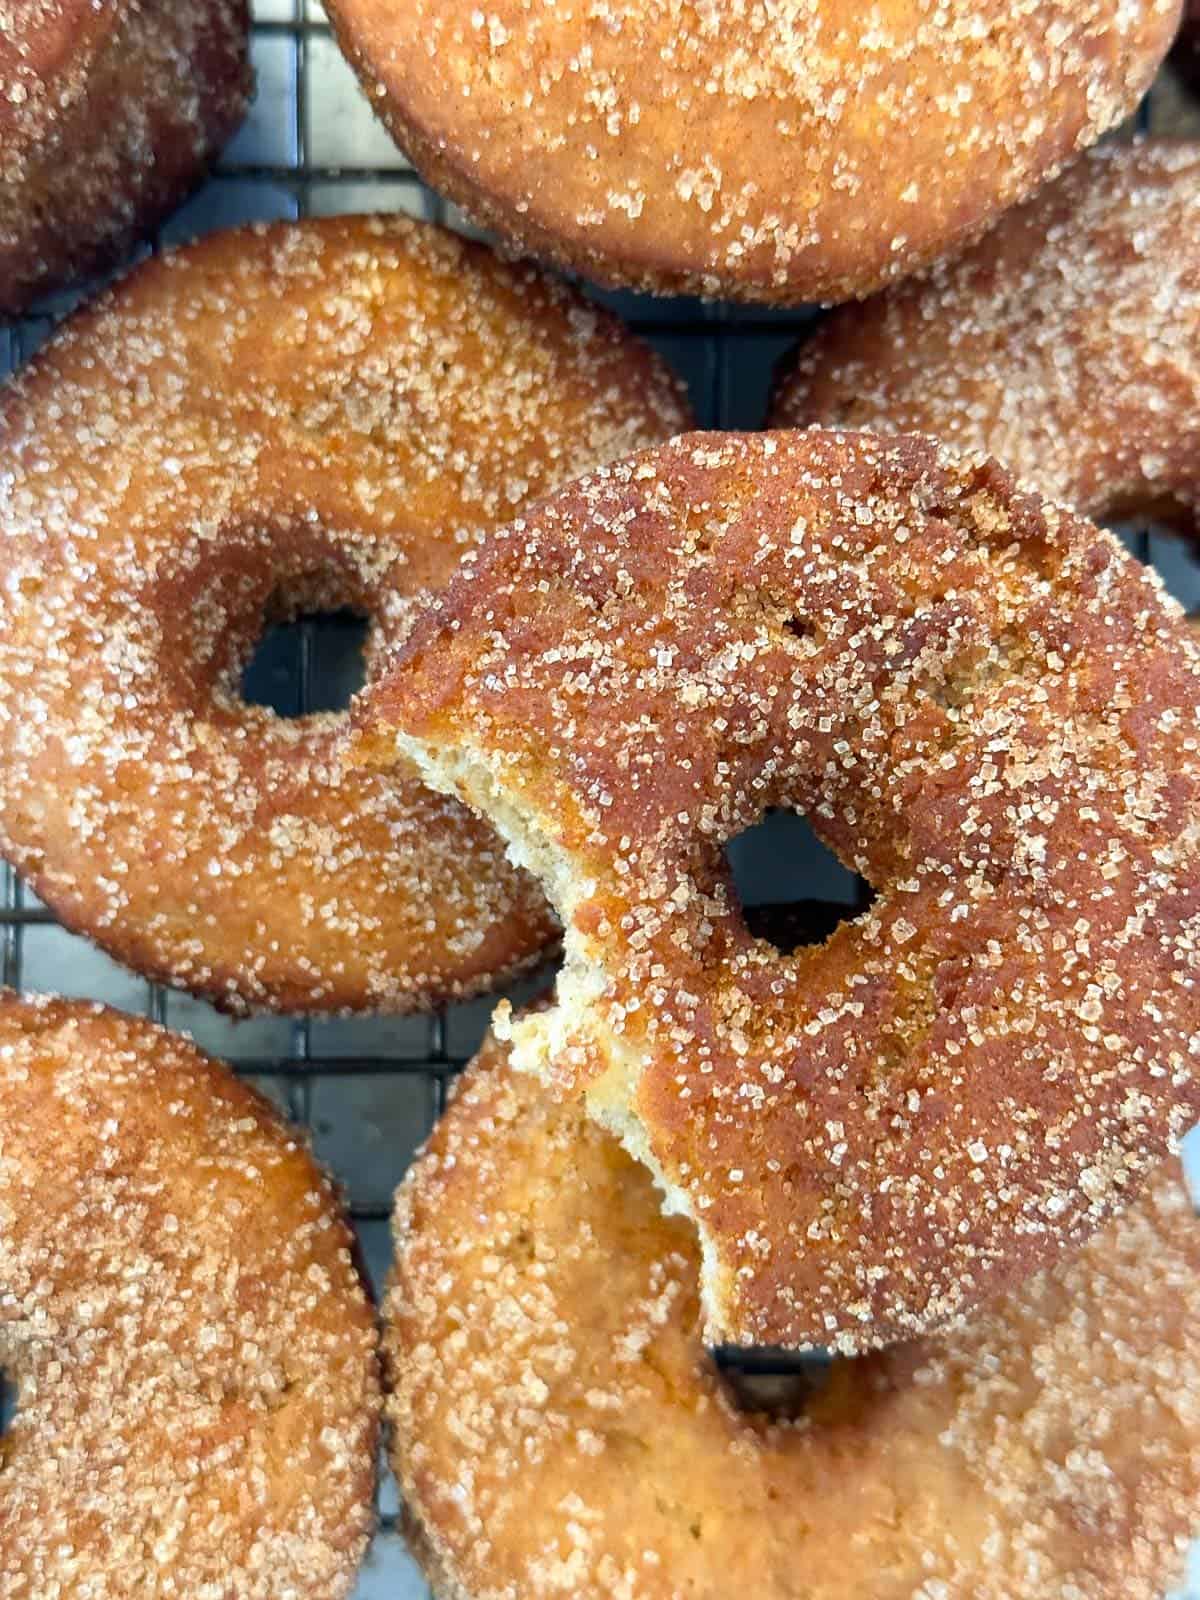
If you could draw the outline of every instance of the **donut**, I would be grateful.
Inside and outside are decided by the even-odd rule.
[[[850,315],[835,311],[781,373],[773,404],[771,423],[778,427],[815,423],[883,432],[926,432],[965,448],[989,450],[1041,491],[1097,518],[1149,513],[1191,533],[1197,529],[1200,488],[1195,463],[1200,442],[1200,380],[1192,356],[1200,337],[1200,250],[1192,247],[1200,217],[1200,142],[1151,140],[1092,151],[1042,195],[1010,215],[967,256],[910,285],[898,286]]]
[[[705,1336],[711,1344],[821,1346],[849,1354],[950,1326],[1096,1229],[1200,1112],[1195,1066],[1200,1015],[1200,656],[1176,605],[1110,535],[1023,490],[994,462],[941,450],[927,439],[816,431],[759,435],[694,434],[589,475],[526,512],[465,566],[416,627],[360,713],[369,757],[389,744],[498,825],[514,857],[544,881],[567,931],[556,1007],[510,1026],[516,1064],[571,1092],[653,1172],[669,1208],[692,1218],[702,1243]],[[828,846],[875,889],[874,903],[818,947],[786,955],[750,934],[738,905],[723,847],[774,805],[804,812]]]
[[[572,292],[437,228],[403,219],[339,218],[229,232],[141,267],[96,308],[73,320],[0,397],[0,849],[62,920],[141,973],[209,997],[225,1009],[408,1011],[474,993],[541,958],[558,934],[539,891],[507,865],[491,831],[423,786],[411,771],[341,773],[345,714],[284,718],[241,697],[241,673],[266,625],[304,611],[349,607],[372,618],[369,674],[463,551],[538,494],[594,464],[667,436],[687,423],[680,391],[648,350]]]
[[[1157,1170],[1145,1194],[1078,1254],[1029,1279],[946,1343],[915,1343],[831,1366],[826,1386],[789,1384],[801,1414],[781,1419],[739,1407],[702,1343],[696,1235],[682,1219],[662,1216],[648,1174],[571,1099],[557,1100],[531,1076],[509,1071],[496,1044],[486,1046],[396,1200],[396,1269],[384,1311],[393,1458],[417,1550],[439,1597],[459,1599],[726,1600],[731,1582],[764,1600],[1158,1600],[1180,1577],[1200,1498],[1200,1235],[1174,1164]]]
[[[19,314],[39,295],[114,264],[184,198],[240,123],[251,96],[247,0],[0,0],[0,316]]]
[[[374,1317],[351,1256],[352,1236],[331,1183],[264,1100],[180,1037],[98,1005],[41,999],[32,1002],[0,995],[0,1369],[16,1388],[16,1415],[0,1440],[0,1594],[7,1600],[151,1600],[208,1596],[242,1600],[331,1600],[348,1595],[372,1525],[379,1394]]]
[[[857,296],[966,244],[997,216],[1133,109],[1170,45],[1181,0],[903,0],[865,13],[857,0],[746,0],[735,6],[665,0],[610,0],[588,5],[548,5],[539,0],[329,0],[335,33],[394,137],[429,181],[510,242],[609,285],[782,304]]]

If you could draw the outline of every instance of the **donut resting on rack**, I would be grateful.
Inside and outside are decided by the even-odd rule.
[[[1175,1163],[1156,1171],[1144,1196],[1077,1255],[1033,1277],[952,1338],[834,1364],[793,1421],[738,1410],[702,1344],[697,1240],[683,1219],[663,1217],[649,1175],[588,1118],[578,1098],[558,1099],[486,1044],[396,1198],[396,1267],[384,1310],[392,1449],[413,1545],[439,1596],[456,1599],[727,1600],[731,1580],[763,1600],[1157,1600],[1180,1579],[1200,1500],[1200,1236]]]
[[[516,245],[604,283],[789,305],[860,295],[966,245],[999,215],[1136,108],[1172,40],[1181,0],[896,0],[866,9],[858,0],[754,0],[696,5],[679,0],[604,0],[580,6],[524,0],[327,0],[335,34],[393,135],[431,184]]]
[[[62,920],[147,976],[188,987],[228,1009],[412,1010],[471,994],[542,958],[558,933],[536,885],[508,865],[490,829],[422,784],[410,770],[341,772],[344,713],[283,718],[242,698],[241,675],[266,625],[301,613],[347,607],[369,616],[368,674],[463,553],[530,499],[588,467],[675,432],[688,421],[678,388],[648,349],[572,291],[439,229],[399,219],[338,218],[228,232],[141,267],[96,307],[73,319],[0,396],[0,848]]]
[[[1200,342],[1200,141],[1149,140],[1092,151],[1054,185],[1010,215],[971,252],[915,283],[898,286],[853,311],[834,311],[780,372],[772,409],[772,426],[838,425],[889,433],[924,432],[955,445],[992,452],[1036,488],[1093,517],[1153,516],[1193,535],[1200,527],[1200,372],[1195,361]]]
[[[380,1401],[374,1315],[352,1259],[352,1237],[331,1184],[265,1100],[179,1037],[100,1006],[0,994],[0,1369],[16,1388],[17,1414],[0,1439],[0,1597],[172,1600],[211,1594],[250,1600],[340,1600],[349,1594],[371,1530]]]

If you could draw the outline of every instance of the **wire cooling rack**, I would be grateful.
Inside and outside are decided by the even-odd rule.
[[[379,1288],[391,1257],[388,1220],[393,1190],[443,1105],[447,1083],[478,1046],[495,1000],[486,999],[421,1018],[336,1021],[266,1017],[232,1024],[202,1002],[136,978],[63,929],[6,867],[0,871],[0,981],[13,988],[94,997],[191,1033],[201,1046],[231,1061],[310,1132],[315,1150],[343,1179],[373,1284]],[[255,0],[254,57],[259,89],[247,123],[231,144],[211,181],[162,230],[156,245],[177,243],[215,228],[241,222],[364,210],[399,211],[474,232],[460,212],[425,187],[378,123],[338,50],[317,0]],[[600,294],[656,346],[686,381],[701,425],[752,428],[761,424],[772,365],[813,317],[812,311],[764,312],[679,300]],[[269,636],[246,679],[248,692],[288,715],[344,703],[358,671],[360,637],[351,623],[305,621]],[[730,855],[745,899],[777,902],[813,896],[855,904],[856,884],[812,839],[798,819],[778,816],[735,843]],[[385,1471],[380,1490],[380,1529],[355,1600],[423,1600],[429,1594],[398,1533],[396,1490]],[[1168,584],[1188,606],[1200,605],[1200,566],[1178,542],[1142,532],[1130,535],[1136,553],[1158,566]],[[0,333],[0,377],[27,357],[79,296],[67,294]],[[1200,114],[1165,76],[1138,118],[1155,131],[1200,134]]]

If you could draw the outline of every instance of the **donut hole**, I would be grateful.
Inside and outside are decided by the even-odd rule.
[[[805,641],[817,637],[817,630],[814,623],[810,619],[792,616],[784,619],[782,625],[783,631],[796,640]]]
[[[346,606],[335,610],[304,610],[277,621],[279,606],[269,607],[264,628],[241,674],[241,696],[247,704],[264,707],[283,719],[345,711],[365,682],[372,625],[370,617],[359,609]]]
[[[1172,505],[1160,501],[1126,509],[1122,515],[1105,515],[1102,521],[1136,560],[1151,566],[1170,594],[1194,614],[1200,601],[1200,527],[1195,509],[1182,504]]]
[[[816,1399],[828,1389],[833,1368],[833,1358],[828,1351],[817,1349],[800,1352],[764,1347],[718,1346],[711,1351],[713,1362],[727,1394],[741,1412],[775,1422],[789,1421],[803,1416]]]
[[[856,917],[871,903],[872,891],[865,881],[849,871],[817,836],[806,818],[793,810],[780,808],[767,811],[759,821],[728,840],[724,848],[725,863],[752,934],[787,955],[804,946],[821,945],[843,921]]]
[[[316,723],[345,712],[354,695],[376,666],[392,630],[401,624],[412,598],[395,592],[386,571],[373,570],[365,556],[354,561],[331,544],[319,526],[299,529],[242,529],[230,531],[219,550],[186,548],[175,565],[156,574],[145,603],[154,609],[161,644],[154,654],[155,692],[186,713],[209,718],[241,740],[251,728],[256,738],[270,738],[270,720],[292,724],[284,737],[288,744],[310,732],[301,725],[310,718]]]
[[[1112,498],[1093,514],[1093,520],[1118,536],[1136,558],[1146,560],[1145,543],[1152,534],[1179,540],[1196,550],[1198,520],[1196,507],[1184,493],[1164,492],[1156,495],[1131,495]]]
[[[10,1429],[16,1414],[18,1395],[17,1386],[4,1372],[0,1370],[0,1441],[2,1441]],[[0,1457],[0,1465],[2,1465],[2,1457]]]

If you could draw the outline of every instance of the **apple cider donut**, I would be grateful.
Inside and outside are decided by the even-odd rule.
[[[188,193],[241,121],[251,90],[248,5],[241,0],[0,0],[0,316],[21,312],[37,295],[115,263]]]
[[[540,957],[558,935],[539,891],[507,865],[491,831],[404,772],[341,774],[344,714],[284,719],[241,698],[240,676],[266,623],[303,611],[351,607],[373,619],[369,672],[402,631],[422,595],[446,579],[462,552],[538,494],[595,464],[671,434],[687,421],[677,388],[650,352],[575,293],[426,224],[359,217],[232,231],[140,268],[96,308],[74,319],[0,397],[0,847],[62,919],[141,972],[209,996],[226,1008],[406,1010],[475,992]]]
[[[17,1415],[0,1440],[0,1596],[5,1600],[216,1600],[335,1600],[348,1595],[372,1525],[379,1396],[374,1316],[352,1258],[352,1236],[331,1183],[264,1100],[180,1037],[101,1006],[0,995],[0,1370],[16,1386]]]
[[[887,432],[926,432],[952,444],[989,451],[1042,492],[1097,518],[1149,512],[1191,533],[1200,525],[1200,374],[1194,357],[1200,341],[1200,142],[1155,140],[1092,151],[1052,187],[1009,216],[966,257],[939,268],[922,282],[899,286],[854,312],[834,312],[792,361],[776,389],[773,426],[821,424]]]
[[[591,475],[544,501],[471,559],[415,629],[362,715],[380,760],[389,743],[492,820],[546,885],[566,927],[566,963],[555,1008],[512,1025],[516,1065],[586,1094],[589,1109],[653,1170],[671,1207],[693,1218],[703,1244],[705,1331],[710,1343],[824,1345],[849,1353],[946,1326],[1094,1230],[1200,1111],[1194,1063],[1200,1020],[1200,657],[1175,604],[1109,534],[1018,489],[994,462],[942,452],[928,440],[817,432],[689,436]],[[750,935],[735,897],[723,847],[773,805],[797,809],[877,893],[873,906],[818,947],[786,955]]]
[[[397,1197],[395,1274],[385,1309],[393,1457],[417,1551],[441,1600],[612,1600],[727,1600],[733,1586],[762,1600],[1159,1600],[1183,1575],[1185,1540],[1200,1520],[1200,1226],[1190,1213],[1176,1164],[1158,1171],[1145,1195],[1075,1257],[1031,1278],[945,1344],[914,1344],[834,1366],[797,1421],[737,1409],[702,1344],[696,1236],[681,1219],[662,1216],[648,1175],[571,1100],[557,1103],[534,1078],[506,1070],[494,1044],[486,1047]]]
[[[737,4],[672,0],[603,0],[571,5],[519,0],[328,0],[335,32],[391,132],[432,184],[517,245],[608,284],[787,304],[860,295],[960,247],[1135,107],[1172,41],[1181,0],[898,0],[865,9],[859,0],[742,0]]]

